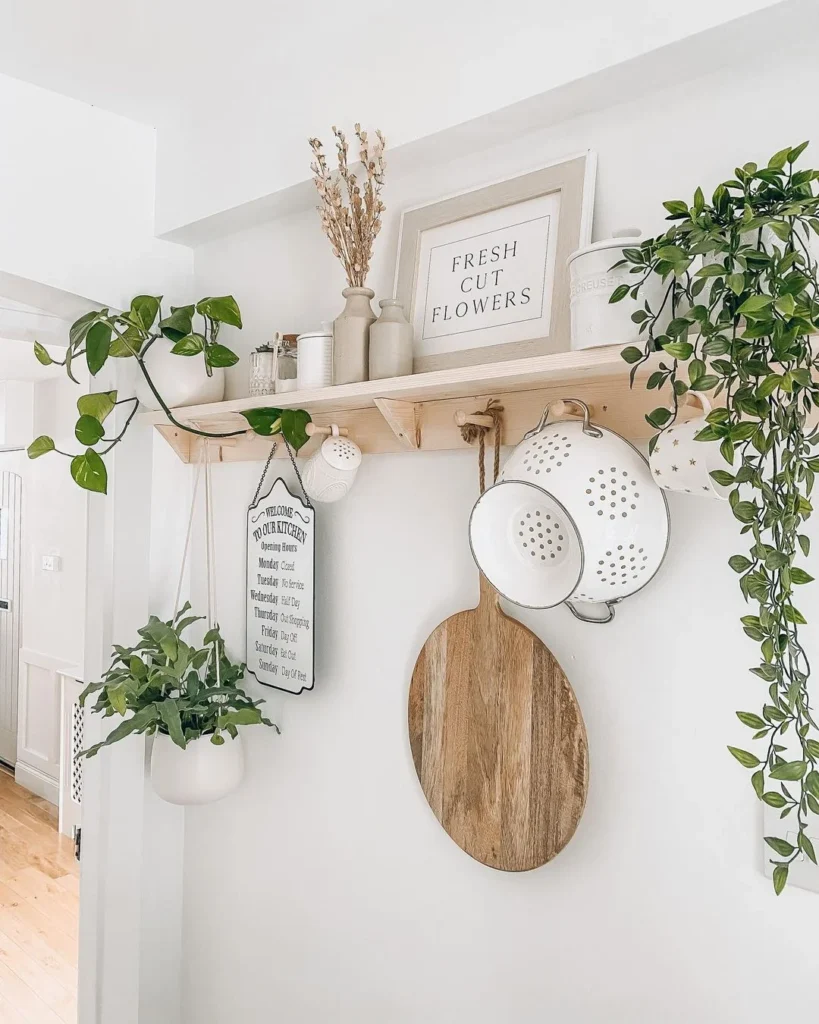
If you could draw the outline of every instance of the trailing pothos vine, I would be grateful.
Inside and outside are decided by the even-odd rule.
[[[671,389],[670,409],[661,405],[646,417],[658,431],[674,421],[688,390],[721,396],[725,406],[711,410],[697,440],[716,443],[732,469],[712,472],[717,483],[730,488],[730,506],[751,546],[728,559],[746,599],[758,603],[758,611],[741,619],[746,634],[760,646],[760,662],[750,670],[769,686],[761,712],[738,711],[736,715],[762,745],[756,754],[733,745],[728,748],[741,765],[753,771],[751,782],[758,798],[792,819],[796,845],[774,835],[764,839],[775,855],[772,881],[778,895],[785,887],[790,866],[802,853],[816,864],[816,854],[808,834],[809,813],[819,814],[819,732],[808,692],[810,665],[799,631],[806,621],[798,606],[798,588],[814,579],[796,562],[810,553],[810,541],[802,526],[812,512],[811,495],[819,465],[819,434],[811,416],[819,402],[815,337],[819,328],[819,278],[810,245],[811,233],[819,235],[819,171],[794,167],[806,144],[777,152],[763,168],[748,162],[716,188],[709,203],[698,187],[691,204],[678,200],[664,203],[672,225],[665,233],[626,250],[618,267],[628,266],[636,282],[617,286],[609,301],[642,300],[641,287],[655,274],[668,284],[658,308],[646,302],[631,315],[647,338],[643,349],[630,345],[621,355],[632,367],[631,377],[657,351],[667,356],[647,378],[648,390]]]
[[[41,344],[35,343],[35,357],[44,365],[64,365],[68,378],[79,384],[71,366],[84,355],[90,376],[98,375],[110,358],[133,358],[151,391],[170,423],[200,437],[222,439],[246,434],[246,429],[218,433],[205,431],[179,421],[163,398],[150,375],[145,359],[150,349],[161,337],[173,344],[172,353],[181,357],[202,357],[209,376],[215,368],[232,366],[238,362],[237,354],[217,340],[222,324],[242,329],[242,320],[238,305],[232,296],[207,297],[194,304],[170,308],[169,314],[163,318],[161,297],[141,295],[134,298],[127,313],[104,309],[87,312],[71,326],[65,360],[55,360]],[[79,417],[75,426],[75,437],[85,450],[76,454],[61,451],[50,436],[41,435],[26,449],[33,460],[52,451],[70,458],[70,473],[78,485],[88,490],[106,493],[108,477],[103,457],[122,441],[140,404],[136,397],[119,398],[117,391],[100,391],[81,396],[77,403]],[[305,410],[264,407],[243,412],[251,430],[263,437],[281,433],[296,451],[308,441],[305,428],[311,417]],[[128,406],[127,415],[120,429],[111,436],[106,436],[105,421],[118,406]]]

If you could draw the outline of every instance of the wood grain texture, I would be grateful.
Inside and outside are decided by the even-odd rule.
[[[79,866],[73,858],[71,841],[57,832],[56,809],[16,784],[11,776],[0,772],[0,997],[0,1023],[49,1024],[76,1024],[78,889]]]
[[[585,728],[578,703],[566,676],[548,649],[531,631],[504,613],[490,584],[482,577],[479,607],[453,615],[433,631],[417,659],[409,692],[408,721],[411,752],[421,786],[433,812],[452,839],[476,860],[502,871],[531,870],[551,860],[572,838],[584,809],[588,785],[588,752]]]

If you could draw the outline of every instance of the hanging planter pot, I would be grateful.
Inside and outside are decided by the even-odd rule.
[[[225,370],[220,367],[212,368],[212,373],[209,377],[202,356],[182,356],[171,353],[172,342],[157,338],[145,355],[145,366],[157,390],[170,408],[174,408],[218,402],[224,398],[225,384]],[[136,394],[139,400],[146,408],[156,411],[160,409],[160,405],[144,378],[140,375],[136,387]]]
[[[244,777],[244,749],[241,734],[234,739],[225,736],[225,743],[218,745],[212,743],[210,734],[189,741],[184,749],[173,742],[168,734],[156,733],[151,758],[151,778],[154,791],[165,801],[179,805],[196,805],[214,802],[223,798],[238,787]]]

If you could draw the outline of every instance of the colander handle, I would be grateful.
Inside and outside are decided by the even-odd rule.
[[[524,435],[524,441],[538,434],[544,428],[548,421],[553,406],[559,404],[563,406],[568,405],[572,405],[577,407],[582,410],[583,420],[582,430],[587,435],[597,439],[602,438],[603,434],[598,428],[591,424],[589,405],[580,400],[571,398],[566,398],[557,403],[550,403],[546,406],[536,427],[531,430]]]
[[[606,617],[601,617],[587,616],[582,613],[568,600],[564,602],[572,614],[579,620],[585,623],[596,624],[607,624],[614,620],[615,614],[615,603],[610,601],[605,602],[607,613]]]

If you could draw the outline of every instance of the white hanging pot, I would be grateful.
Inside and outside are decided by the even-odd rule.
[[[240,733],[235,740],[226,734],[222,745],[214,745],[209,734],[187,742],[186,749],[179,748],[166,733],[156,733],[151,758],[151,777],[153,787],[158,796],[170,803],[181,805],[194,805],[210,803],[219,800],[236,789],[244,777],[244,748]]]
[[[157,390],[169,407],[174,408],[222,401],[225,389],[225,373],[223,368],[212,368],[212,375],[208,376],[202,355],[192,356],[173,355],[171,351],[172,342],[160,337],[152,344],[145,357],[145,365]],[[136,396],[145,407],[152,410],[160,410],[160,405],[140,372],[136,387]]]
[[[514,603],[530,608],[548,608],[566,602],[571,611],[584,621],[607,622],[613,618],[615,604],[643,588],[657,572],[666,554],[669,536],[669,516],[665,495],[653,484],[648,462],[629,442],[611,430],[591,424],[587,405],[576,400],[564,401],[583,409],[583,421],[548,422],[551,407],[547,407],[537,427],[525,435],[506,463],[499,482],[485,491],[473,508],[468,531],[475,562],[499,593]],[[605,605],[603,616],[585,614],[595,605]]]

